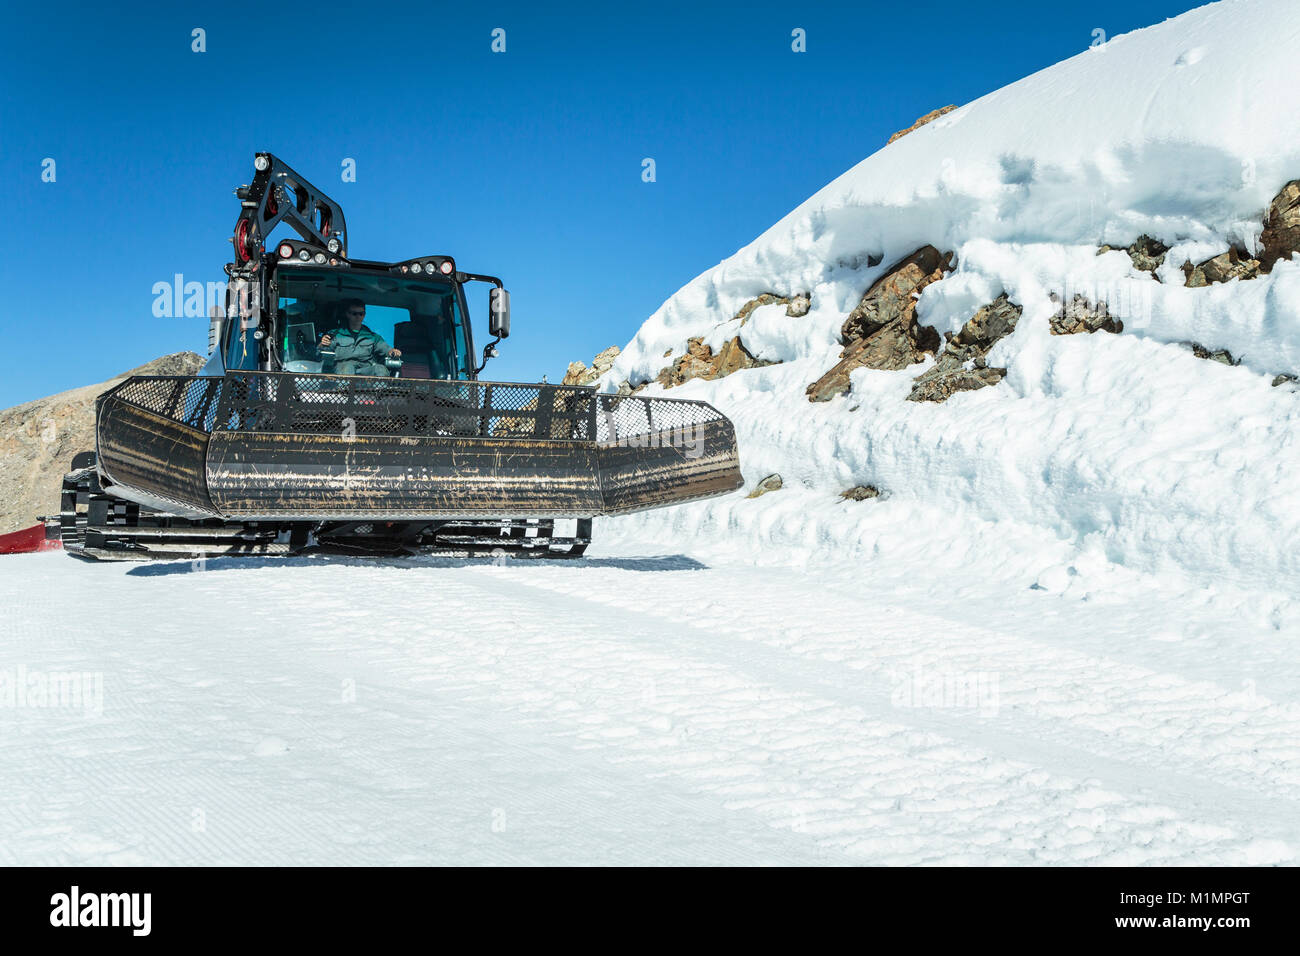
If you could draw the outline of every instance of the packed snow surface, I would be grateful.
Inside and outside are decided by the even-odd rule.
[[[1294,863],[1300,851],[1300,664],[1271,628],[1245,625],[1210,607],[1182,607],[1146,585],[1114,590],[1085,603],[1071,596],[1065,568],[1051,590],[991,588],[981,574],[930,578],[915,564],[755,567],[741,549],[718,545],[654,552],[635,540],[612,538],[596,555],[571,564],[450,560],[234,559],[137,565],[86,565],[56,553],[6,559],[0,567],[1,643],[0,864],[758,863],[983,864]],[[28,690],[5,697],[21,674]]]

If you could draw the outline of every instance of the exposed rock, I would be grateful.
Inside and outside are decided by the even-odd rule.
[[[807,293],[801,293],[790,300],[787,309],[787,315],[791,317],[803,317],[809,312],[811,305],[811,296]]]
[[[1010,301],[1005,292],[991,303],[981,308],[950,341],[948,345],[985,353],[999,340],[1014,331],[1022,312],[1022,307]]]
[[[75,389],[0,411],[0,534],[32,526],[38,516],[58,513],[62,479],[74,454],[94,448],[94,404],[98,395],[132,375],[193,375],[203,366],[205,359],[192,352],[182,352],[166,356],[132,370],[110,381]]]
[[[1264,219],[1264,228],[1260,238],[1262,249],[1259,257],[1261,271],[1270,272],[1277,260],[1288,258],[1295,252],[1300,251],[1300,180],[1295,180],[1286,184],[1271,202]]]
[[[757,498],[767,493],[781,489],[783,486],[783,478],[778,474],[771,474],[760,481],[753,491],[746,497],[751,499]]]
[[[769,305],[783,304],[787,306],[786,315],[794,317],[800,317],[808,313],[810,306],[810,293],[800,293],[794,296],[779,296],[774,293],[764,293],[744,304],[733,318],[741,322],[742,328],[754,310]]]
[[[1277,387],[1292,382],[1296,382],[1298,379],[1297,375],[1289,373],[1283,373],[1277,375],[1272,382],[1272,386]]]
[[[951,267],[951,253],[943,254],[933,246],[927,244],[893,265],[870,287],[842,325],[841,332],[843,342],[848,345],[855,339],[869,336],[895,319],[913,314],[916,306],[916,297],[929,283],[941,278]]]
[[[1195,342],[1187,343],[1196,357],[1202,359],[1212,361],[1231,366],[1236,366],[1240,364],[1240,359],[1234,359],[1230,351],[1226,349],[1211,350]]]
[[[1194,288],[1235,279],[1249,280],[1259,276],[1261,261],[1250,257],[1246,251],[1237,247],[1232,247],[1228,251],[1194,266],[1189,262],[1184,263],[1185,286]]]
[[[841,493],[840,497],[845,500],[860,501],[876,498],[880,496],[880,491],[872,485],[860,485],[849,489]]]
[[[570,363],[561,384],[585,386],[591,385],[607,372],[613,365],[621,350],[616,346],[611,346],[594,357],[592,366],[589,368],[581,361]]]
[[[715,355],[710,346],[705,344],[701,336],[688,340],[687,352],[671,365],[660,372],[656,380],[667,389],[696,378],[713,380],[721,378],[743,369],[769,366],[776,363],[756,358],[746,350],[738,335],[727,341]]]
[[[942,254],[934,246],[924,246],[894,265],[869,288],[858,305],[845,320],[841,332],[845,347],[837,364],[806,390],[811,402],[825,401],[848,392],[850,372],[862,367],[891,370],[906,369],[940,348],[940,337],[932,327],[918,325],[916,318],[916,303],[920,292],[951,269],[951,253]]]
[[[750,315],[758,308],[769,305],[780,304],[787,304],[791,301],[789,297],[782,297],[772,293],[764,293],[745,303],[735,315],[733,320],[739,320],[742,325],[747,322]]]
[[[1159,280],[1155,273],[1163,263],[1169,247],[1158,240],[1146,235],[1142,235],[1127,247],[1115,247],[1103,244],[1098,251],[1098,255],[1111,251],[1122,251],[1127,253],[1136,269],[1150,273]]]
[[[916,379],[912,391],[908,396],[908,401],[927,402],[943,402],[958,392],[978,389],[997,384],[1006,374],[1006,368],[974,367],[968,369],[959,365],[955,367],[933,368]]]
[[[996,384],[1006,375],[1006,368],[988,367],[986,356],[994,344],[1014,330],[1022,313],[1022,307],[1011,302],[1004,293],[993,302],[981,308],[946,345],[938,355],[934,366],[916,378],[908,401],[942,402],[958,391],[974,390]]]
[[[686,353],[678,357],[676,361],[660,371],[655,380],[667,388],[679,385],[694,378],[717,379],[743,369],[769,366],[778,363],[756,358],[744,346],[738,335],[723,344],[715,356],[710,347],[704,344],[703,337],[696,337],[688,340]],[[780,304],[786,305],[786,315],[794,317],[806,315],[810,307],[810,294],[806,293],[785,297],[770,293],[763,293],[744,304],[732,319],[743,327],[757,308]],[[650,382],[643,382],[634,388],[630,387],[630,393],[634,393],[646,387]],[[664,354],[665,358],[671,357],[673,350],[669,349]]]
[[[1187,287],[1202,287],[1218,282],[1225,282],[1235,278],[1248,280],[1271,271],[1277,261],[1290,258],[1293,253],[1300,252],[1300,180],[1294,180],[1285,184],[1271,201],[1264,217],[1258,256],[1253,257],[1244,249],[1234,246],[1227,252],[1194,266],[1189,261],[1183,265]]]
[[[932,111],[918,118],[912,125],[905,129],[896,132],[888,140],[887,145],[892,143],[911,132],[931,122],[941,116],[957,108],[955,104],[949,105]]]
[[[1107,303],[1099,302],[1094,308],[1083,295],[1076,294],[1070,303],[1063,303],[1061,309],[1049,320],[1052,334],[1058,335],[1100,332],[1118,333],[1123,330],[1123,322],[1109,315]],[[1052,296],[1053,301],[1061,301],[1054,292]]]

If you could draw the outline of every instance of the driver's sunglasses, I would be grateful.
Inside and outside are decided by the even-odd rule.
[[[357,317],[364,318],[366,313],[364,309],[359,310],[349,310],[348,314],[350,318],[351,317]]]

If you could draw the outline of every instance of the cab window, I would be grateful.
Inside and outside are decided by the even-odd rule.
[[[283,367],[288,371],[388,375],[379,347],[400,349],[401,366],[396,374],[406,378],[464,379],[470,376],[465,320],[454,284],[435,280],[417,280],[349,271],[282,268],[278,272],[278,339]],[[347,314],[348,303],[358,300],[365,304],[365,317],[360,336],[352,336]],[[339,360],[317,347],[323,335],[330,334],[336,338],[341,331],[349,345],[338,351]],[[358,346],[353,339],[364,339]]]

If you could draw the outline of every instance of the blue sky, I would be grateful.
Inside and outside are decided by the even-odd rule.
[[[221,280],[238,205],[230,189],[251,179],[253,151],[270,149],[340,201],[347,215],[353,256],[395,260],[423,254],[452,254],[462,269],[501,275],[512,293],[514,333],[484,376],[506,381],[558,380],[568,362],[629,339],[642,321],[680,286],[744,245],[808,196],[884,144],[890,134],[938,105],[961,104],[1083,50],[1099,28],[1114,36],[1198,6],[1183,0],[1093,0],[1077,3],[666,3],[609,7],[556,4],[411,4],[380,17],[378,4],[180,4],[10,5],[0,43],[0,193],[8,224],[0,240],[3,288],[0,408],[110,376],[169,351],[206,349],[206,319],[153,317],[153,285],[178,273],[200,282]],[[469,287],[480,343],[485,339],[486,287]],[[807,53],[790,50],[794,28],[806,30]],[[491,52],[492,30],[506,30],[506,53]],[[192,52],[191,30],[206,30],[206,53]],[[655,159],[657,182],[641,181],[644,157]],[[56,182],[41,182],[42,160],[55,159]],[[356,161],[356,183],[339,178],[344,158]]]

